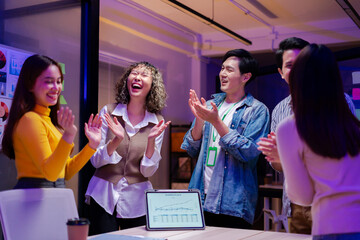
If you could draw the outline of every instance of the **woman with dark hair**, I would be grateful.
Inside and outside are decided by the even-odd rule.
[[[59,109],[59,99],[62,89],[63,75],[60,67],[58,63],[49,57],[40,55],[33,55],[26,59],[21,69],[14,95],[7,125],[6,125],[2,142],[2,150],[4,154],[10,158],[15,160],[18,181],[15,188],[61,187],[65,187],[65,179],[68,180],[82,168],[94,153],[101,139],[101,120],[98,115],[94,116],[90,116],[88,123],[85,123],[85,133],[89,141],[80,153],[72,158],[70,156],[74,145],[73,142],[78,128],[74,124],[74,116],[68,107]]]
[[[324,45],[311,44],[302,50],[298,56],[290,73],[290,86],[294,115],[283,121],[277,129],[277,139],[280,158],[285,173],[286,185],[286,190],[290,199],[294,202],[301,205],[312,205],[313,226],[312,231],[313,239],[360,239],[360,180],[359,176],[360,168],[360,123],[350,110],[344,96],[342,82],[337,64],[333,53]]]
[[[90,235],[113,231],[142,225],[146,224],[145,213],[145,197],[144,190],[153,188],[149,179],[158,169],[161,158],[160,153],[164,132],[170,121],[165,123],[160,111],[165,107],[166,93],[161,74],[157,68],[147,62],[139,62],[131,65],[125,72],[116,85],[116,103],[108,104],[101,109],[100,115],[103,120],[103,124],[101,128],[102,134],[100,145],[91,160],[92,165],[96,168],[95,174],[91,179],[86,194],[86,201],[90,206]]]

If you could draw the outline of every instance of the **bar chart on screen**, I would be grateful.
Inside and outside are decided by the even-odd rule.
[[[203,227],[203,221],[201,204],[198,193],[189,191],[167,192],[163,192],[155,191],[153,192],[147,193],[147,207],[149,223],[154,227],[160,227],[158,228],[167,227]]]
[[[158,215],[154,215],[153,218],[154,222],[170,223],[171,222],[177,223],[182,222],[195,222],[199,221],[199,215],[197,214],[162,214]]]
[[[166,201],[160,199],[160,198],[152,200],[149,205],[152,210],[153,214],[153,222],[159,224],[173,224],[175,225],[183,223],[184,224],[192,224],[197,222],[201,219],[200,212],[198,212],[197,199],[192,199],[193,197],[190,195],[185,195],[179,198],[178,193],[168,193],[162,197],[165,197]],[[190,199],[185,199],[189,197]]]

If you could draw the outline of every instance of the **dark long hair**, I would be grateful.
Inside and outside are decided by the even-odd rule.
[[[55,61],[47,56],[39,55],[33,55],[26,59],[21,69],[20,73],[14,94],[12,104],[10,109],[8,121],[4,131],[2,142],[2,150],[5,155],[14,160],[15,156],[13,145],[13,136],[14,130],[17,124],[20,119],[25,113],[30,111],[34,109],[36,102],[36,98],[32,91],[37,79],[49,66],[54,65],[58,67],[61,75],[61,81],[63,81],[63,76],[60,65]],[[50,116],[52,122],[56,127],[61,128],[58,123],[57,118],[57,111],[59,108],[59,101],[57,101],[57,104],[53,106],[50,106],[51,111]]]
[[[359,153],[360,145],[360,123],[350,110],[345,98],[343,88],[342,81],[337,63],[333,54],[330,49],[323,45],[311,44],[303,49],[296,59],[290,74],[289,79],[290,89],[298,133],[314,153],[326,157],[339,159],[343,157],[347,154],[354,156]]]

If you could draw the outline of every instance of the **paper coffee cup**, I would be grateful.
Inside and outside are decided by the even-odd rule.
[[[71,218],[73,219],[68,219],[67,223],[68,239],[71,240],[86,240],[88,236],[89,226],[90,222],[88,219],[84,218]]]

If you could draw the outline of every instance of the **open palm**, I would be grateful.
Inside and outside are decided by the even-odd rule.
[[[90,147],[91,147],[94,149],[96,149],[99,144],[101,140],[101,129],[102,121],[98,114],[97,113],[95,117],[94,116],[92,113],[89,119],[87,124],[86,122],[84,128],[86,137],[88,138]]]
[[[190,109],[196,118],[200,118],[199,117],[197,114],[195,107],[196,104],[201,104],[200,100],[199,100],[195,91],[191,89],[190,88],[189,97],[188,103],[190,108]]]
[[[72,114],[72,110],[67,107],[65,108],[61,107],[57,112],[57,117],[59,125],[63,128],[64,132],[65,133],[74,137],[77,131],[77,128],[74,123],[75,116]]]
[[[122,125],[118,122],[117,117],[115,117],[112,119],[110,115],[107,113],[105,113],[105,121],[106,121],[109,128],[115,136],[122,140],[123,139],[125,135],[125,131]]]
[[[164,120],[161,120],[160,122],[151,129],[149,135],[148,134],[148,139],[154,139],[160,135],[167,127],[171,122],[172,121],[169,121],[165,123],[164,124]]]

